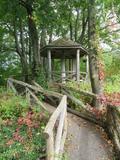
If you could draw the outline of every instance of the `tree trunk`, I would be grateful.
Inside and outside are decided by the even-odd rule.
[[[33,71],[32,71],[34,76],[37,76],[38,70],[39,72],[40,62],[40,55],[39,54],[41,53],[38,53],[38,36],[36,26],[33,18],[31,14],[30,16],[29,14],[28,19],[29,30],[32,47],[33,55]]]
[[[45,46],[46,44],[46,32],[45,28],[42,28],[41,34],[40,45],[41,48]]]
[[[70,39],[73,40],[73,31],[72,20],[71,16],[72,18],[72,13],[70,11],[69,18],[69,23],[70,35]]]
[[[95,0],[89,0],[88,11],[88,34],[89,50],[89,63],[91,84],[92,89],[93,93],[98,94],[98,95],[102,93],[101,84],[100,84],[98,68],[98,57],[97,46],[98,48],[96,33],[96,19],[95,21],[96,13],[95,4]],[[99,108],[101,106],[98,100],[96,99],[94,99],[93,104],[94,106]]]
[[[75,41],[79,40],[77,38],[78,32],[78,28],[79,16],[79,9],[76,9],[77,15],[75,23]]]
[[[53,35],[53,29],[51,25],[51,27],[49,37],[49,43],[52,43]]]
[[[86,18],[85,13],[86,9],[83,9],[82,13],[83,11],[82,15],[83,13],[82,20],[82,29],[79,40],[80,44],[83,44],[83,41],[85,37],[85,33],[88,21],[88,15]]]
[[[27,58],[27,54],[25,50],[24,39],[23,30],[22,19],[21,18],[19,19],[20,23],[20,37],[21,51],[21,57],[22,71],[25,82],[28,82],[29,80],[29,74],[28,67]]]
[[[20,58],[22,69],[22,74],[24,78],[25,81],[28,82],[28,74],[29,76],[28,69],[27,58],[26,53],[24,47],[23,32],[22,27],[22,23],[20,20],[20,27],[19,25],[20,31],[20,37],[18,37],[18,33],[16,23],[16,18],[13,23],[14,23],[13,27],[14,25],[14,33],[15,43],[16,51],[18,54]],[[20,46],[21,43],[21,48]],[[19,40],[20,38],[20,42]]]
[[[24,7],[25,7],[26,10],[28,15],[28,20],[29,34],[31,42],[32,48],[33,57],[33,61],[32,72],[34,77],[37,76],[38,73],[40,69],[40,53],[38,53],[38,35],[36,26],[33,15],[33,1],[29,1],[19,0],[21,5]]]

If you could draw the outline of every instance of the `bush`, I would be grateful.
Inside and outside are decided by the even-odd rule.
[[[4,119],[10,118],[17,117],[19,116],[27,110],[28,110],[28,105],[27,101],[20,96],[14,96],[13,94],[9,92],[10,93],[4,93],[0,94],[0,117]]]
[[[67,83],[65,84],[69,87],[75,88],[79,89],[78,88],[82,90],[89,91],[91,91],[91,86],[90,82],[83,81],[78,84],[77,82],[73,81]]]
[[[0,160],[34,160],[41,157],[41,156],[45,156],[45,150],[46,142],[43,135],[43,131],[47,122],[48,118],[48,117],[45,112],[44,114],[37,106],[34,106],[34,108],[30,108],[26,100],[20,96],[14,96],[12,93],[8,92],[2,92],[0,95],[0,146]]]
[[[120,73],[118,74],[114,74],[106,78],[104,85],[104,91],[105,93],[109,93],[120,92]]]
[[[38,74],[40,75],[36,78],[36,82],[41,86],[46,89],[48,88],[47,80],[44,72],[42,71]]]
[[[70,82],[65,85],[74,89],[77,89],[78,91],[78,89],[87,91],[91,91],[91,84],[88,82],[84,82],[84,81],[79,83],[79,85],[77,82],[73,81],[74,82]],[[85,95],[75,92],[77,91],[72,91],[73,96],[74,96],[78,99],[82,100],[84,104],[88,104],[87,103],[91,104],[92,100],[92,98],[88,96],[83,96]],[[80,106],[73,104],[71,104],[72,108],[76,109],[76,110],[80,111]]]

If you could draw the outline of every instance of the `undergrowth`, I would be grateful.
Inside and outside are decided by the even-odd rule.
[[[43,113],[40,108],[36,107],[37,106],[30,107],[28,103],[23,97],[19,96],[14,96],[13,93],[8,92],[4,92],[4,89],[0,89],[1,90],[0,97],[0,160],[35,160],[41,157],[45,157],[46,155],[45,154],[46,142],[43,135],[43,131],[48,120],[48,115],[47,113]]]

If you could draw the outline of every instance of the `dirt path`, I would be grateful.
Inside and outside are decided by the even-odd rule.
[[[65,149],[67,154],[68,160],[110,160],[112,155],[112,148],[108,144],[105,137],[104,132],[100,131],[100,129],[96,126],[74,115],[68,114],[68,134],[67,138],[66,145]]]
[[[110,146],[106,140],[104,132],[100,131],[100,129],[96,126],[76,116],[69,113],[68,114],[68,133],[66,142],[65,147],[65,152],[67,159],[68,160],[111,160],[112,154],[112,150]],[[55,108],[49,105],[46,105],[49,107],[47,107],[50,112],[53,112]]]

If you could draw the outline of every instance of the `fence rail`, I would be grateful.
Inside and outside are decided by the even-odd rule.
[[[33,98],[36,102],[39,105],[45,110],[47,110],[46,106],[40,101],[34,93],[36,91],[46,95],[53,95],[58,98],[59,96],[60,102],[58,106],[51,116],[46,126],[44,133],[47,140],[47,160],[61,160],[64,150],[64,146],[66,138],[67,132],[67,97],[66,95],[62,95],[56,92],[44,90],[40,85],[35,82],[34,81],[34,85],[31,85],[27,83],[10,78],[9,78],[7,82],[7,87],[12,90],[15,94],[18,94],[14,84],[17,84],[25,88],[26,97],[29,103],[31,104],[31,98]],[[58,122],[58,126],[57,124]]]
[[[62,73],[58,71],[54,72],[56,71],[53,71],[51,72],[52,80],[56,82],[69,81],[75,80],[76,82],[76,76],[77,76],[76,72],[68,71],[69,72],[65,71],[67,72],[61,72],[63,73],[65,73],[65,77],[62,77],[61,74]],[[80,81],[83,81],[87,79],[87,75],[86,72],[80,72]]]
[[[57,108],[53,113],[46,127],[44,132],[46,136],[47,140],[47,160],[60,160],[62,158],[64,146],[65,141],[67,133],[67,98],[65,94],[62,99],[60,103]],[[54,132],[55,128],[55,125],[57,121],[59,121],[58,124],[56,133]]]

